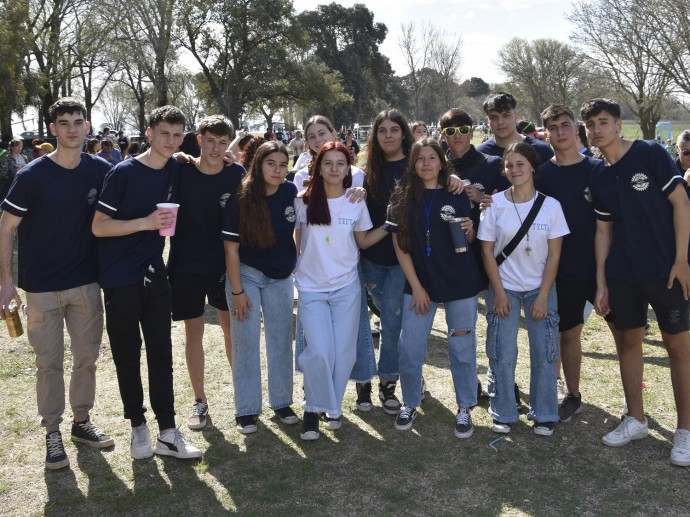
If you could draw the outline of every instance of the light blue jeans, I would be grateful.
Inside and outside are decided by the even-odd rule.
[[[398,350],[402,325],[403,311],[403,293],[405,285],[405,277],[400,266],[382,266],[374,263],[364,258],[360,259],[366,287],[380,312],[380,329],[378,375],[381,380],[392,382],[397,381],[399,373],[398,356]]]
[[[236,416],[255,415],[262,413],[262,395],[260,349],[260,333],[263,313],[263,319],[266,348],[269,405],[273,410],[292,405],[293,382],[292,359],[292,332],[293,282],[291,277],[284,279],[274,279],[266,277],[260,270],[241,264],[242,286],[253,306],[249,313],[249,319],[241,322],[233,316],[231,320],[233,379]],[[232,297],[229,281],[226,280],[226,294],[232,315]]]
[[[450,368],[456,394],[456,402],[458,406],[473,407],[477,402],[476,375],[476,336],[475,329],[477,317],[477,296],[443,303],[448,331],[448,349],[450,361]],[[419,407],[421,403],[422,370],[427,350],[429,336],[432,329],[435,314],[439,304],[432,301],[430,311],[423,315],[416,315],[414,310],[409,309],[412,299],[411,295],[405,294],[403,301],[402,332],[399,347],[400,379],[404,404],[411,407]],[[461,335],[452,335],[457,332],[467,332]]]
[[[530,411],[527,418],[539,422],[558,422],[557,381],[557,365],[556,360],[559,355],[559,341],[557,304],[555,288],[550,290],[547,301],[548,314],[546,318],[540,321],[534,321],[530,316],[531,307],[538,294],[538,289],[525,292],[505,291],[511,303],[511,310],[506,318],[500,318],[492,311],[495,295],[494,291],[490,286],[487,298],[487,331],[486,352],[489,359],[488,388],[490,399],[489,413],[493,419],[503,423],[511,423],[519,420],[514,393],[515,372],[518,353],[517,339],[521,307],[524,308],[530,347]]]
[[[328,292],[318,292],[300,291],[298,305],[300,319],[308,345],[300,354],[298,360],[300,368],[304,375],[305,403],[304,412],[326,412],[329,417],[336,418],[342,414],[342,402],[346,386],[356,358],[357,329],[359,324],[361,289],[359,279],[337,290]]]
[[[361,290],[360,303],[360,317],[357,336],[357,358],[349,379],[358,382],[369,382],[377,372],[376,365],[374,347],[370,324],[366,292],[361,267],[362,266],[358,266],[358,271]],[[295,367],[296,371],[301,371],[299,364],[299,356],[307,345],[298,311],[298,316],[296,320],[295,338],[296,344]]]

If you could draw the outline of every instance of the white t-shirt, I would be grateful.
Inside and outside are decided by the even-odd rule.
[[[547,196],[527,234],[499,268],[499,274],[504,288],[518,292],[526,292],[540,287],[548,254],[548,240],[564,236],[570,233],[560,203],[553,198]],[[517,233],[521,225],[520,219],[524,221],[533,205],[536,196],[532,201],[514,204],[506,195],[506,191],[493,195],[493,203],[482,214],[477,236],[479,240],[495,242],[494,255],[498,255]],[[526,249],[529,245],[531,250],[528,256]]]
[[[351,166],[352,180],[352,187],[363,187],[365,176],[364,171],[353,165]],[[297,186],[298,192],[305,190],[304,182],[309,176],[308,169],[305,167],[296,173],[293,179],[293,183]]]
[[[308,151],[300,154],[294,168],[298,170],[300,170],[306,166],[309,161],[311,157],[310,153]]]
[[[298,153],[302,154],[305,147],[305,141],[301,138],[294,138],[290,141],[289,146],[293,151],[294,154]]]
[[[16,163],[17,163],[18,169],[28,164],[25,156],[23,154],[19,154],[15,159]]]
[[[359,250],[354,237],[354,231],[366,231],[373,227],[365,202],[352,203],[345,195],[338,198],[327,200],[332,221],[330,225],[307,225],[307,208],[302,198],[296,198],[294,203],[296,215],[296,229],[301,229],[301,238],[298,245],[302,249],[296,265],[295,284],[298,290],[322,292],[337,290],[358,279],[357,265],[359,260]]]

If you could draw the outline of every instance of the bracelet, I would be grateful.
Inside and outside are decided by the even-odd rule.
[[[236,293],[232,292],[231,293],[233,296],[237,296],[245,293],[244,289],[240,290],[242,291]]]

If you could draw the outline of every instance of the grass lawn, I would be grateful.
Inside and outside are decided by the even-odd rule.
[[[36,415],[33,355],[25,336],[10,340],[4,329],[0,335],[0,373],[4,396],[0,408],[5,423],[0,429],[0,515],[210,515],[233,513],[244,515],[274,515],[292,512],[302,515],[576,515],[686,515],[690,502],[690,470],[671,466],[669,459],[675,415],[667,357],[652,313],[652,331],[645,339],[645,401],[651,429],[649,438],[616,450],[603,446],[599,438],[615,426],[624,406],[613,342],[603,321],[594,315],[585,327],[582,378],[584,410],[569,423],[558,425],[552,438],[537,437],[524,417],[494,451],[488,443],[496,437],[490,430],[485,398],[474,411],[475,433],[468,441],[454,437],[455,398],[448,367],[443,311],[439,310],[429,344],[428,360],[424,372],[430,392],[411,433],[394,430],[392,416],[384,414],[377,402],[370,413],[356,411],[354,385],[347,386],[342,430],[322,432],[318,442],[301,442],[298,427],[281,425],[267,407],[255,435],[243,436],[234,429],[232,380],[217,322],[208,317],[205,337],[207,377],[211,422],[203,432],[186,431],[185,424],[193,397],[185,365],[182,323],[173,325],[175,383],[178,420],[188,438],[205,453],[201,461],[188,462],[167,458],[132,461],[129,456],[129,425],[124,419],[106,333],[98,366],[98,385],[93,420],[116,439],[114,448],[95,450],[69,442],[69,425],[62,424],[72,467],[54,472],[44,470],[44,438]],[[529,387],[526,336],[521,329],[518,379],[526,401]],[[477,330],[479,368],[482,380],[486,371],[484,307],[481,303]],[[294,400],[302,400],[301,378],[295,377]],[[64,367],[69,371],[70,359],[68,347]],[[72,417],[68,407],[66,421]]]

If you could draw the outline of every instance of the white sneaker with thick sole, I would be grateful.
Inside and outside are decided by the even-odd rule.
[[[146,423],[131,428],[131,442],[130,451],[132,459],[144,459],[152,457],[154,453],[151,443],[151,438],[149,430]]]
[[[690,466],[690,431],[683,429],[677,429],[674,436],[674,445],[672,449],[670,458],[673,465],[684,467]]]
[[[606,445],[612,447],[620,447],[625,445],[634,440],[639,440],[648,436],[648,422],[646,417],[642,423],[635,418],[624,414],[622,421],[617,428],[602,437],[602,442]]]
[[[200,450],[188,443],[178,428],[168,430],[165,434],[158,436],[155,453],[159,455],[175,457],[179,459],[194,459],[199,458],[203,455]]]

